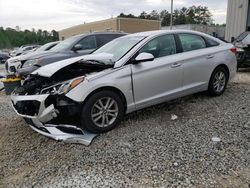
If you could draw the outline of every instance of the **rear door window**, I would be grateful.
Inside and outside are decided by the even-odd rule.
[[[197,50],[201,49],[206,48],[206,43],[205,41],[201,36],[193,34],[179,34],[180,41],[184,52],[193,51],[193,50]]]
[[[205,38],[205,39],[207,43],[207,47],[212,47],[221,45],[219,43],[209,38]]]

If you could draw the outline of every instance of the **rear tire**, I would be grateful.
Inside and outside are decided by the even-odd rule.
[[[125,108],[122,100],[120,96],[114,92],[113,91],[105,90],[106,91],[101,91],[94,94],[83,104],[83,106],[81,114],[81,122],[82,128],[90,132],[95,133],[103,133],[111,130],[117,126],[121,121],[124,115],[124,108]]]
[[[227,71],[224,67],[217,67],[212,74],[210,80],[208,89],[208,93],[212,96],[219,96],[223,94],[227,86],[228,81],[229,77],[229,75]]]

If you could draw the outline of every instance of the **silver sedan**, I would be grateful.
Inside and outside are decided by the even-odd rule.
[[[25,81],[23,87],[17,88],[11,97],[15,111],[27,121],[34,126],[41,128],[40,132],[45,131],[47,135],[53,135],[49,128],[52,124],[56,126],[70,124],[93,133],[100,133],[108,131],[112,129],[119,124],[125,114],[147,107],[184,96],[203,91],[207,91],[212,96],[220,96],[225,91],[228,81],[236,75],[236,50],[233,45],[199,32],[187,31],[179,30],[181,31],[172,30],[174,31],[160,31],[144,32],[125,36],[112,41],[88,55],[61,61],[42,67],[37,70]]]

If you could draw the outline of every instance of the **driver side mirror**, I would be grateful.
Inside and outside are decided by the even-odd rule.
[[[75,52],[81,50],[82,50],[82,45],[80,44],[76,44],[73,48],[72,50]]]
[[[133,63],[136,64],[142,62],[153,61],[154,60],[154,56],[152,54],[143,52],[144,53],[140,53],[134,60]]]

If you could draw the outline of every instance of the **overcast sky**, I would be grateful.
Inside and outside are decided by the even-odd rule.
[[[122,12],[127,14],[130,13],[137,15],[144,11],[149,12],[155,9],[159,11],[165,9],[170,10],[170,0],[0,0],[0,26],[7,27],[11,27],[20,26],[22,30],[34,28],[36,29],[40,28],[50,30],[54,29],[58,30],[86,22],[90,22],[117,16]],[[179,8],[184,6],[188,7],[194,5],[198,5],[207,6],[212,13],[215,23],[226,23],[227,0],[174,0],[174,8]]]

